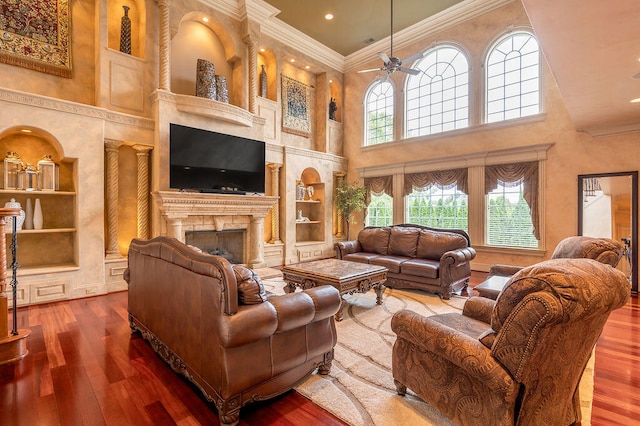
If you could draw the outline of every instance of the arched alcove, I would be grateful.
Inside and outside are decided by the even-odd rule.
[[[338,110],[335,111],[335,121],[342,122],[343,98],[342,94],[343,90],[341,81],[335,78],[331,78],[329,81],[329,89],[330,99],[334,99]]]
[[[277,101],[277,77],[278,73],[276,56],[272,50],[264,46],[259,48],[259,51],[257,59],[257,67],[258,65],[257,73],[260,77],[258,80],[258,95],[261,96],[261,90],[262,78],[261,74],[263,64],[267,77],[266,82],[266,94],[265,98],[269,99],[273,101]]]
[[[128,16],[131,21],[131,55],[141,58],[145,58],[146,53],[145,49],[146,45],[146,13],[145,0],[119,0],[117,1],[108,3],[108,48],[115,50],[120,50],[120,41],[122,25],[122,19],[124,15],[124,6],[129,7]]]
[[[236,103],[232,91],[234,86],[233,81],[239,61],[236,61],[236,45],[225,28],[213,18],[197,12],[192,12],[185,15],[181,21],[177,31],[171,42],[171,84],[172,92],[181,94],[196,95],[196,81],[197,59],[204,59],[214,64],[216,75],[225,77],[229,94],[229,102]]]

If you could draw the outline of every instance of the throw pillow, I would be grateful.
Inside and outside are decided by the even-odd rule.
[[[257,304],[261,303],[267,300],[267,296],[262,282],[260,278],[253,270],[241,265],[234,264],[232,267],[236,277],[239,303],[244,305]]]

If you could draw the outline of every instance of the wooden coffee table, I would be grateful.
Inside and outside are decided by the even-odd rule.
[[[388,271],[385,267],[335,259],[320,260],[283,266],[283,279],[287,283],[284,288],[286,293],[293,293],[297,287],[305,289],[323,285],[330,285],[338,289],[341,296],[345,294],[364,293],[373,288],[376,293],[376,304],[382,304],[382,296],[385,288],[384,284],[386,280]],[[335,317],[337,321],[342,321],[343,315],[344,299]]]
[[[483,282],[474,288],[474,290],[478,290],[479,296],[496,300],[498,296],[502,291],[505,285],[509,280],[511,276],[494,275],[489,277]]]

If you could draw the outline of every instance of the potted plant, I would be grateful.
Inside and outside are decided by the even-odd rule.
[[[337,188],[335,199],[335,205],[338,212],[344,216],[347,226],[347,239],[350,240],[350,229],[351,215],[355,212],[362,210],[366,207],[365,201],[366,189],[355,184],[347,184],[346,181],[341,181]]]

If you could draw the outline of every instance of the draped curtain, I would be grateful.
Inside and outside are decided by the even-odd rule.
[[[497,188],[499,183],[507,187],[513,187],[523,183],[523,196],[531,211],[531,217],[533,225],[533,233],[536,239],[540,241],[539,218],[538,193],[538,162],[521,163],[485,166],[485,194],[488,194]]]
[[[372,194],[377,196],[385,193],[391,197],[393,197],[393,176],[385,176],[381,177],[365,178],[364,181],[364,186],[366,190],[365,204],[368,206],[371,201],[371,196]]]
[[[404,178],[404,195],[406,196],[412,193],[415,188],[424,188],[432,185],[436,185],[442,189],[450,189],[457,185],[457,189],[463,193],[468,194],[468,169],[464,169],[446,170],[425,172],[406,174]]]

